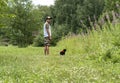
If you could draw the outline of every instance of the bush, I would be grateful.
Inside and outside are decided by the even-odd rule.
[[[40,32],[36,37],[33,42],[33,46],[37,47],[44,46],[44,39],[43,32],[41,30]]]

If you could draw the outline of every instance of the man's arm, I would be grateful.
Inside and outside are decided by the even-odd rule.
[[[48,34],[48,37],[51,41],[51,38],[49,30],[49,24],[46,24],[46,30]]]

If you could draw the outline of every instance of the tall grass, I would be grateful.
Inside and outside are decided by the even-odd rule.
[[[94,29],[91,31],[89,31],[89,29],[87,34],[73,35],[65,38],[61,41],[58,43],[58,47],[61,48],[66,48],[68,51],[68,55],[72,55],[71,56],[74,54],[77,55],[77,54],[82,55],[85,57],[90,57],[94,58],[97,57],[97,58],[101,57],[108,58],[106,57],[110,58],[114,57],[119,58],[119,60],[116,61],[119,61],[120,59],[120,56],[118,56],[120,53],[120,40],[119,42],[120,38],[120,24],[116,24],[114,25],[110,24],[106,24],[102,27],[102,31],[100,28],[97,28],[95,31]]]
[[[0,82],[3,83],[111,83],[118,83],[120,78],[120,73],[119,68],[120,70],[120,64],[118,63],[114,64],[109,62],[110,63],[101,63],[96,60],[92,60],[81,57],[85,55],[73,54],[69,55],[69,49],[66,56],[59,56],[56,51],[57,51],[62,48],[56,47],[51,47],[51,52],[52,52],[50,56],[44,56],[42,50],[43,52],[43,48],[35,48],[31,47],[25,48],[20,48],[14,47],[8,46],[10,47],[0,47]]]
[[[56,47],[51,47],[50,50],[50,55],[48,56],[44,56],[43,48],[34,47],[20,48],[11,46],[5,47],[0,47],[0,83],[119,83],[120,81],[120,30],[120,25],[119,23],[114,25],[109,23],[103,25],[102,30],[98,28],[91,30],[93,31],[87,30],[87,34],[82,33],[78,35],[75,35],[71,34],[71,35],[64,38],[59,42],[58,43]],[[65,56],[59,56],[59,51],[65,48],[66,48],[67,52]]]

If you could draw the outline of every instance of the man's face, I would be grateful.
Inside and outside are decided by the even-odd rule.
[[[51,19],[47,19],[47,22],[50,23],[51,21]]]

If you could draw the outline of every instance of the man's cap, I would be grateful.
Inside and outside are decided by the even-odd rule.
[[[48,16],[47,15],[46,20],[48,19],[52,19],[52,17]]]

